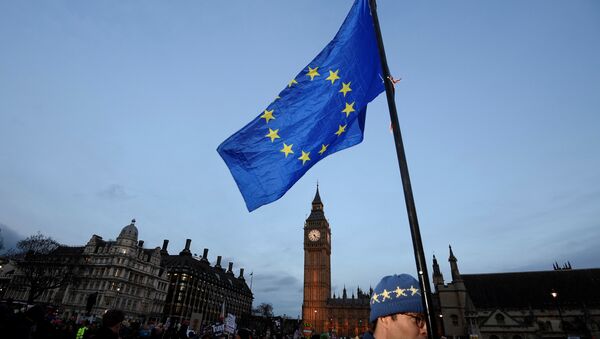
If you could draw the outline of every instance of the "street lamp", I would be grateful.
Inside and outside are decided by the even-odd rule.
[[[116,293],[114,299],[112,303],[111,308],[114,308],[116,305],[119,294],[121,290],[121,285],[118,285],[116,289]]]
[[[445,329],[444,324],[444,317],[442,313],[441,313],[437,316],[439,317],[438,328],[439,335],[440,337],[444,336]]]
[[[552,289],[551,293],[550,293],[556,305],[559,315],[560,322],[559,323],[559,329],[564,331],[563,320],[562,314],[559,301],[558,298],[559,295],[557,291],[553,289]]]

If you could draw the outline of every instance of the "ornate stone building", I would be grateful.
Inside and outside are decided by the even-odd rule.
[[[77,247],[60,246],[48,255],[48,260],[76,266],[74,282],[54,289],[47,290],[34,302],[60,305],[64,316],[86,315],[86,308],[90,302],[92,316],[101,316],[108,308],[117,308],[124,311],[128,319],[143,321],[159,318],[163,310],[167,289],[167,273],[161,265],[160,248],[148,249],[143,248],[143,241],[138,241],[138,230],[133,219],[131,223],[124,227],[115,241],[106,241],[97,235],[93,235],[86,245]],[[16,300],[26,300],[28,290],[13,288],[5,294],[4,298],[12,298]],[[12,280],[22,279],[17,268]]]
[[[40,263],[52,264],[51,270],[61,269],[65,266],[70,266],[75,277],[72,282],[57,288],[45,290],[43,294],[35,299],[35,303],[45,303],[59,306],[65,317],[86,315],[89,307],[91,316],[100,316],[109,308],[122,309],[128,319],[140,321],[169,321],[174,324],[189,319],[196,325],[213,323],[219,320],[222,311],[233,314],[239,319],[251,313],[253,295],[245,281],[242,268],[236,278],[233,272],[233,262],[226,271],[221,265],[221,256],[217,257],[215,265],[211,266],[207,257],[209,249],[204,249],[204,257],[194,257],[190,251],[191,239],[187,240],[185,248],[177,255],[169,255],[167,248],[169,240],[164,240],[162,249],[158,247],[151,249],[143,248],[144,241],[138,239],[138,230],[134,220],[123,228],[115,240],[106,240],[94,234],[86,245],[74,247],[60,246],[44,257]],[[29,291],[23,282],[24,275],[7,262],[0,262],[0,296],[26,302]]]
[[[437,306],[440,323],[439,330],[448,337],[461,338],[498,339],[570,338],[600,338],[600,269],[574,269],[568,264],[561,268],[556,263],[553,271],[521,272],[481,274],[460,274],[457,259],[450,247],[449,259],[452,281],[446,285],[435,255],[433,259],[433,283],[436,289],[432,300]]]
[[[97,235],[93,235],[83,249],[84,270],[81,275],[81,280],[78,286],[70,288],[63,300],[64,309],[66,313],[84,313],[88,297],[95,298],[91,295],[97,293],[95,305],[90,313],[99,316],[107,309],[114,308],[123,310],[129,318],[143,321],[160,318],[166,297],[167,287],[167,275],[161,264],[160,248],[147,249],[143,247],[144,241],[138,239],[138,230],[133,219],[130,224],[124,227],[115,241],[106,241]]]
[[[218,256],[215,265],[211,267],[208,257],[208,249],[204,248],[203,257],[193,257],[190,249],[191,239],[187,239],[185,247],[178,255],[169,255],[167,249],[169,240],[164,240],[161,252],[164,267],[166,268],[169,281],[168,293],[164,310],[164,318],[168,317],[171,322],[178,322],[182,320],[192,320],[191,326],[196,329],[200,326],[214,323],[219,320],[222,312],[235,315],[237,319],[250,315],[252,306],[253,295],[244,278],[244,271],[242,267],[237,278],[233,272],[233,263],[229,262],[227,271],[221,265],[221,256]]]
[[[331,267],[330,263],[331,249],[331,230],[323,210],[323,206],[318,188],[312,203],[312,210],[304,225],[304,295],[302,309],[302,315],[305,328],[311,329],[317,333],[328,332],[335,332],[339,336],[355,336],[364,333],[367,329],[370,309],[369,294],[363,293],[358,287],[356,298],[353,293],[349,299],[345,287],[341,297],[331,296]]]

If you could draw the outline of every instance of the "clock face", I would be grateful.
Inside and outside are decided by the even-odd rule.
[[[317,230],[311,230],[308,234],[308,238],[309,240],[315,242],[313,241],[318,241],[320,238],[320,232]]]

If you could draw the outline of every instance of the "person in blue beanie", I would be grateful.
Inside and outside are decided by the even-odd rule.
[[[373,332],[364,334],[363,339],[402,339],[408,339],[427,338],[427,331],[426,318],[421,297],[421,292],[419,283],[413,276],[406,274],[384,276],[374,289],[370,302],[370,320]]]

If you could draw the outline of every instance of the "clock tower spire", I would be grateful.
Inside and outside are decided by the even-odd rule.
[[[331,245],[331,231],[327,220],[324,214],[323,207],[318,186],[312,204],[311,212],[304,225],[304,295],[302,309],[302,315],[305,324],[310,324],[309,326],[319,333],[326,331],[326,324],[328,317],[327,301],[330,297],[331,293],[331,269],[330,265]]]
[[[318,183],[315,196],[312,202],[312,206],[311,213],[309,217],[309,219],[324,219],[323,204],[320,197]]]

